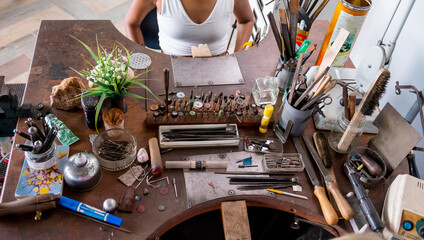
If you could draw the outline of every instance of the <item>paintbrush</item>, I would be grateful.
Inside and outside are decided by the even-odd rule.
[[[351,120],[338,144],[338,150],[342,152],[346,152],[350,145],[353,140],[360,131],[358,127],[364,121],[366,116],[372,114],[386,88],[386,86],[390,77],[390,71],[384,68],[381,68],[365,95],[358,107],[358,111],[354,115]]]

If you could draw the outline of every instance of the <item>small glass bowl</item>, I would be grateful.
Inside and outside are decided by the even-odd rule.
[[[360,174],[359,180],[364,187],[373,187],[379,183],[384,177],[386,175],[387,167],[387,166],[384,161],[380,154],[379,154],[375,151],[367,147],[356,147],[350,151],[347,157],[347,162],[351,163],[353,161],[354,155],[364,155],[366,156],[375,162],[380,166],[382,170],[380,174],[377,176],[372,176],[372,175],[368,173],[368,176],[364,175],[365,174]],[[366,167],[364,163],[363,169],[368,172]],[[360,160],[356,160],[360,165]]]
[[[106,170],[111,171],[118,171],[126,168],[130,166],[136,158],[137,143],[136,139],[128,130],[117,128],[113,128],[103,132],[97,136],[93,143],[93,152],[99,161],[100,165]]]

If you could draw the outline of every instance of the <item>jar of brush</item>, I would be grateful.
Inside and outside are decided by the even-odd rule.
[[[121,109],[115,108],[110,108],[105,111],[104,111],[102,115],[105,127],[105,130],[110,130],[108,129],[117,128],[124,129],[124,114]]]
[[[335,124],[334,123],[333,129],[329,137],[329,145],[337,152],[342,153],[346,153],[356,145],[364,129],[364,124],[366,116],[371,116],[379,103],[379,100],[385,91],[388,82],[390,77],[390,71],[384,68],[381,68],[370,85],[356,110],[350,111],[345,110]],[[344,98],[346,99],[348,93],[344,93]],[[351,102],[357,102],[353,98]]]
[[[350,123],[350,119],[346,116],[344,112],[341,112],[337,119],[334,123],[331,132],[328,137],[328,142],[331,148],[335,151],[342,154],[347,153],[353,148],[355,147],[364,130],[365,126],[365,121],[355,122]],[[355,130],[351,132],[352,136],[352,139],[347,149],[339,149],[338,145],[341,139],[345,133],[347,128],[349,124],[351,125],[350,129],[354,129]]]

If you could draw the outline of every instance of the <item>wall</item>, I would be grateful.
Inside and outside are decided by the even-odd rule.
[[[420,90],[424,88],[424,83],[423,79],[424,73],[424,47],[421,43],[424,38],[424,31],[421,25],[424,21],[424,15],[422,11],[424,8],[424,1],[417,0],[412,10],[398,39],[396,48],[392,56],[389,68],[391,72],[391,78],[386,93],[380,102],[381,108],[388,102],[395,107],[402,116],[405,116],[411,106],[416,99],[415,94],[405,91],[399,96],[395,94],[395,84],[397,80],[402,85],[414,85]],[[375,44],[381,37],[399,0],[373,0],[373,5],[366,19],[350,56],[355,65],[358,66],[363,57],[367,55],[367,49]],[[424,153],[416,151],[416,158],[421,178],[424,178]],[[418,115],[412,125],[422,136],[421,122]],[[406,6],[411,0],[403,0],[400,5],[398,12],[404,11]],[[424,142],[422,140],[417,146],[424,146]]]

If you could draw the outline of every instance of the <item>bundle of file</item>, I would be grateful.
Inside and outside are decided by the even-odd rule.
[[[164,137],[162,141],[168,142],[187,141],[213,141],[218,140],[239,139],[237,130],[234,126],[228,125],[221,128],[216,128],[208,129],[202,128],[198,129],[194,128],[180,129],[170,129],[170,131],[162,132],[163,137]]]
[[[27,134],[16,129],[13,132],[23,137],[27,140],[25,144],[16,144],[15,147],[16,150],[27,151],[31,152],[35,154],[40,154],[45,152],[50,149],[59,130],[55,125],[51,129],[45,122],[44,118],[41,118],[42,123],[44,132],[44,134],[34,121],[30,117],[25,122],[28,127],[28,134]]]
[[[302,111],[309,110],[315,108],[319,110],[324,106],[318,107],[323,104],[325,105],[332,101],[332,100],[327,93],[334,88],[337,83],[336,79],[332,81],[332,77],[329,75],[327,75],[329,68],[328,66],[322,73],[317,76],[316,80],[311,83],[303,92],[298,89],[302,83],[298,83],[297,79],[294,79],[289,93],[288,99],[288,103],[293,106],[293,107]]]
[[[229,177],[229,184],[232,185],[242,185],[237,187],[238,190],[257,190],[261,189],[274,188],[274,189],[291,187],[294,185],[298,185],[298,178],[296,177],[249,177],[246,176],[242,177]]]
[[[305,53],[311,43],[307,40],[303,41],[307,36],[312,24],[330,0],[323,0],[319,6],[317,6],[318,0],[311,1],[309,0],[282,0],[284,7],[279,9],[280,26],[278,29],[274,16],[271,12],[268,15],[269,22],[281,54],[281,58],[285,63],[290,59],[298,59],[301,52]],[[312,46],[306,55],[303,61],[303,64],[308,59],[315,49],[317,45]],[[296,51],[296,46],[299,46],[299,50]]]

